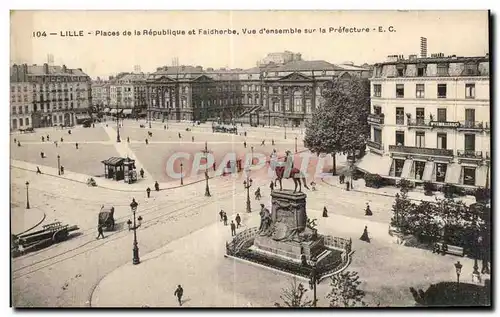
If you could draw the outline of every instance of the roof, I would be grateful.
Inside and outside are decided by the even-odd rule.
[[[203,69],[202,67],[186,66],[182,65],[184,66],[167,66],[158,68],[156,72],[152,73],[155,74],[169,75],[184,74],[189,74],[193,73],[196,74],[200,74],[204,73]]]
[[[119,157],[111,157],[106,160],[101,161],[103,164],[108,165],[115,166],[122,165],[122,164],[125,160],[125,158]]]
[[[143,73],[128,73],[130,74],[126,74],[116,80],[116,82],[125,82],[129,81],[131,82],[138,81],[142,81],[146,79],[148,75]]]
[[[294,61],[290,62],[269,70],[269,71],[282,72],[299,71],[322,70],[343,70],[335,65],[330,63],[323,60],[317,60],[315,61]]]
[[[456,56],[440,57],[414,58],[415,59],[402,59],[395,61],[391,61],[383,62],[375,64],[375,66],[387,65],[404,64],[418,64],[423,63],[421,64],[438,63],[453,63],[476,62],[489,62],[489,55],[485,56],[465,57]]]
[[[63,73],[63,67],[61,66],[48,66],[48,75],[69,76],[89,76],[80,69],[73,69],[67,68],[65,73],[64,71]],[[46,75],[44,71],[44,65],[38,65],[34,64],[36,65],[29,65],[27,66],[28,74],[33,75]],[[18,67],[22,67],[22,65],[18,65]],[[12,72],[12,67],[11,70]]]

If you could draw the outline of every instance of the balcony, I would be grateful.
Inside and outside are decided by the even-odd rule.
[[[459,127],[460,126],[460,122],[439,121],[438,121],[430,121],[430,126],[433,128],[450,128],[455,129]]]
[[[392,152],[402,153],[409,154],[417,154],[431,156],[440,156],[453,157],[453,150],[444,149],[426,148],[403,146],[389,145],[389,151]]]
[[[383,150],[383,145],[382,143],[378,143],[374,141],[368,140],[366,142],[368,147],[373,148],[379,150]]]
[[[369,114],[367,119],[368,123],[379,124],[384,124],[384,114]]]
[[[467,121],[462,121],[461,120],[459,129],[462,130],[481,130],[486,129],[485,126],[489,128],[489,126],[487,123],[486,126],[483,122],[479,121],[469,121],[465,120]]]
[[[430,121],[425,119],[417,118],[415,119],[409,118],[407,122],[408,122],[408,127],[423,127],[430,128]]]
[[[481,159],[483,158],[483,154],[482,151],[468,150],[457,150],[457,156],[461,158],[477,159]]]

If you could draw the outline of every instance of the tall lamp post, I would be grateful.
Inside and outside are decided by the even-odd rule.
[[[255,147],[251,146],[251,161],[250,165],[254,166],[253,165],[253,161],[254,155],[253,150],[254,152],[254,148]]]
[[[286,127],[286,123],[285,118],[283,122],[284,126],[284,139],[287,139]]]
[[[299,152],[298,151],[297,146],[297,135],[295,138],[295,153]]]
[[[119,118],[118,108],[118,104],[117,102],[116,109],[117,110],[116,113],[117,131],[117,143],[120,143],[121,142],[120,135]]]
[[[58,172],[58,175],[61,175],[60,162],[60,155],[57,155]]]
[[[246,209],[249,214],[251,211],[250,194],[249,190],[252,185],[253,180],[250,177],[249,173],[250,169],[248,167],[246,170],[246,180],[244,180],[243,184],[245,189],[247,190],[247,194]]]
[[[25,184],[26,186],[26,209],[30,209],[29,198],[29,183],[27,180]]]
[[[313,290],[313,306],[316,307],[317,299],[316,291],[317,279],[316,260],[310,260],[312,261],[311,265],[312,267],[310,275],[309,286],[310,284],[310,289]]]
[[[205,162],[206,160],[205,166],[206,164],[205,177],[206,182],[205,195],[206,197],[210,197],[211,196],[209,188],[208,179],[209,181],[208,172],[208,154],[209,152],[207,146],[207,142],[205,142],[205,148],[203,152],[205,155]]]
[[[457,261],[454,265],[456,269],[457,281],[457,289],[459,285],[461,271],[462,267],[462,263],[461,265],[460,261]]]
[[[180,166],[180,172],[181,176],[180,183],[181,181],[181,186],[183,186],[183,164],[181,161]]]
[[[130,218],[127,222],[127,223],[129,230],[133,230],[134,232],[133,253],[133,264],[136,265],[140,263],[139,252],[136,230],[141,226],[142,218],[140,215],[137,219],[139,223],[140,224],[136,225],[136,213],[138,204],[135,200],[135,198],[134,197],[130,205],[132,213],[133,213],[133,222],[130,220]],[[132,222],[134,227],[131,226]]]

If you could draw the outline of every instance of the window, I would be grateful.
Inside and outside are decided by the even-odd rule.
[[[396,124],[399,125],[404,125],[404,108],[402,107],[397,107],[396,110]]]
[[[376,67],[375,72],[375,77],[380,78],[382,75],[382,67]]]
[[[437,87],[437,92],[438,98],[446,98],[447,89],[446,84],[438,84]]]
[[[23,114],[23,111],[22,106],[19,106],[18,108],[18,112],[19,114]]]
[[[278,110],[279,112],[279,105],[277,101],[273,101],[272,103],[273,107],[273,111],[277,112]]]
[[[473,167],[463,167],[463,183],[464,185],[468,185],[475,186],[475,181],[476,169]]]
[[[424,84],[416,84],[416,98],[424,98],[425,94],[425,88]]]
[[[425,123],[425,109],[423,108],[416,108],[416,123],[419,125],[424,125]]]
[[[464,143],[465,151],[475,151],[475,135],[473,134],[465,134],[464,137]]]
[[[425,146],[425,132],[417,131],[415,141],[416,147],[420,148],[424,148]]]
[[[475,98],[475,84],[466,84],[465,87],[465,96],[467,99],[471,99]]]
[[[374,114],[378,115],[382,115],[380,114],[382,113],[381,106],[373,106],[374,110],[373,109],[374,113]]]
[[[373,141],[378,144],[380,144],[382,143],[381,138],[382,140],[382,136],[381,129],[375,128],[373,130]]]
[[[25,109],[25,113],[28,114],[29,112],[29,108],[26,104]]]
[[[440,149],[447,149],[447,134],[445,133],[437,133],[437,148]]]
[[[469,76],[473,76],[478,75],[478,65],[474,63],[469,63],[465,65],[464,74]]]
[[[436,182],[445,182],[446,172],[447,168],[447,164],[443,163],[437,163],[435,164],[436,176]]]
[[[466,126],[469,125],[474,124],[475,120],[475,109],[465,109],[465,116]]]
[[[447,115],[446,108],[441,108],[437,109],[437,121],[442,122],[446,122],[447,120]]]
[[[312,100],[310,99],[306,99],[306,113],[312,113]]]
[[[19,121],[19,125],[20,127],[23,126],[23,118],[20,118]]]
[[[415,170],[414,168],[415,174],[414,178],[421,181],[425,167],[426,162],[422,161],[415,161],[414,164]]]
[[[404,146],[405,144],[405,135],[404,131],[396,131],[395,133],[395,137],[396,145],[399,146]]]
[[[16,107],[12,107],[12,114],[17,114]]]
[[[293,100],[295,101],[294,108],[294,112],[299,112],[299,113],[303,112],[302,105],[302,100],[301,98],[297,98]]]
[[[397,84],[396,87],[396,97],[399,98],[404,98],[404,84]]]
[[[376,97],[381,97],[381,84],[374,84],[373,87],[374,90],[373,95]]]
[[[426,70],[425,66],[418,66],[417,69],[417,77],[421,77],[425,76],[425,70]]]
[[[27,125],[27,126],[30,124],[29,121],[30,123],[29,119],[30,118],[25,118],[25,125]]]
[[[398,65],[397,68],[398,77],[403,77],[405,74],[405,67],[406,69],[405,65]]]
[[[269,93],[272,94],[274,93],[274,87],[269,87]]]
[[[395,171],[395,176],[397,177],[401,177],[402,172],[404,165],[405,160],[401,159],[394,159]]]
[[[287,97],[287,99],[285,99],[285,111],[290,111],[290,101]]]
[[[442,64],[437,66],[437,75],[440,76],[448,76],[448,65],[446,64]]]

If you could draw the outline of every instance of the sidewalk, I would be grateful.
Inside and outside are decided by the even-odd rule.
[[[44,211],[34,206],[27,210],[25,205],[21,206],[11,206],[11,233],[17,235],[31,230],[39,226],[45,219],[46,215]]]
[[[76,173],[65,170],[63,175],[58,175],[58,169],[52,167],[34,164],[27,162],[16,160],[11,160],[11,168],[15,168],[36,173],[37,167],[38,166],[44,175],[48,175],[54,177],[86,184],[89,178],[93,177],[97,184],[97,187],[112,190],[128,192],[144,192],[146,187],[154,188],[154,182],[151,177],[149,183],[147,179],[141,179],[137,182],[132,184],[128,184],[122,181],[115,181],[84,174]],[[183,186],[180,185],[180,181],[163,183],[159,183],[160,187],[160,191],[183,187],[201,182],[205,180],[204,175],[199,175],[198,179],[192,180],[185,180]]]

